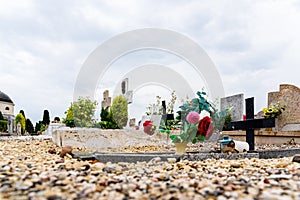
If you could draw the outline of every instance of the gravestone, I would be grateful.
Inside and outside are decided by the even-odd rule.
[[[52,134],[54,131],[64,127],[65,127],[67,126],[63,123],[50,123],[48,126],[47,130],[45,132],[46,135],[51,136],[52,136]]]
[[[238,121],[243,119],[244,103],[244,94],[239,94],[235,95],[222,98],[221,99],[221,106],[220,104],[221,110],[224,110],[229,108],[232,107],[232,112],[231,117],[233,121]]]
[[[279,88],[279,91],[275,92],[272,92],[268,93],[268,106],[269,106],[273,103],[281,102],[279,103],[282,105],[286,105],[286,108],[278,118],[278,131],[300,131],[300,88],[297,87],[293,85],[285,84],[281,84]]]
[[[273,118],[269,118],[263,119],[265,118],[258,119],[254,119],[254,99],[253,97],[245,100],[246,102],[246,120],[242,121],[229,122],[228,127],[231,130],[246,130],[246,141],[249,145],[249,150],[252,151],[255,149],[255,145],[254,130],[257,129],[263,128],[274,127],[275,125],[275,119]]]
[[[129,127],[133,128],[134,126],[135,128],[136,123],[136,119],[134,118],[133,118],[129,120]]]
[[[126,78],[122,80],[121,85],[121,92],[123,96],[124,97],[125,97],[128,103],[129,104],[133,102],[133,91],[128,89],[129,87],[129,82],[128,78]]]
[[[101,107],[105,109],[105,108],[109,108],[111,105],[111,97],[109,97],[109,90],[105,90],[103,93],[103,101],[101,103]]]

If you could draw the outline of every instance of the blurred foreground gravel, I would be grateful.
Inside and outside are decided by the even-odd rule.
[[[77,199],[183,199],[215,199],[219,200],[232,199],[300,199],[300,163],[293,162],[291,157],[276,159],[255,159],[225,160],[185,161],[177,162],[173,159],[169,159],[168,162],[162,162],[157,158],[150,162],[126,163],[102,163],[98,161],[78,161],[67,154],[63,159],[59,154],[62,148],[55,146],[50,139],[37,139],[17,140],[13,137],[5,138],[0,137],[0,199],[46,199],[50,200]],[[109,151],[143,152],[152,151],[174,151],[174,147],[145,147],[125,147],[118,149],[109,149]],[[218,146],[215,144],[200,144],[189,148],[192,150],[207,150]],[[299,145],[274,146],[270,145],[256,147],[261,149],[299,148]],[[73,152],[78,151],[92,151],[84,148],[73,148]]]

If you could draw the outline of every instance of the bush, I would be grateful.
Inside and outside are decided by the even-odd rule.
[[[0,132],[7,132],[7,127],[8,129],[7,125],[7,121],[5,120],[0,120]]]
[[[25,130],[26,126],[26,122],[25,118],[22,113],[19,113],[15,118],[15,120],[17,124],[20,123],[21,127],[21,133],[23,134]]]
[[[32,123],[30,119],[26,119],[26,126],[25,130],[29,133],[32,134],[34,132],[34,128]]]
[[[128,121],[128,104],[126,98],[121,95],[117,95],[113,100],[112,106],[111,107],[111,111],[113,115],[114,116],[112,116],[116,123],[119,127],[120,128],[122,128],[126,126]]]

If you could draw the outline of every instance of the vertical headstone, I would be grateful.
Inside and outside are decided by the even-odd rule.
[[[299,131],[300,129],[300,88],[297,87],[293,85],[285,84],[281,84],[278,92],[272,92],[268,93],[268,105],[269,107],[272,103],[275,104],[279,101],[281,105],[286,105],[286,108],[278,118],[278,131]]]
[[[122,80],[121,85],[121,92],[123,96],[124,97],[125,97],[128,103],[129,104],[133,102],[133,91],[128,89],[129,87],[129,82],[128,78],[126,78]]]
[[[243,120],[244,106],[244,94],[238,94],[236,95],[230,96],[222,98],[221,99],[221,105],[220,103],[221,110],[224,110],[232,107],[232,112],[231,117],[233,121]]]
[[[106,108],[111,106],[111,97],[109,97],[109,91],[107,90],[106,89],[103,93],[103,101],[101,103],[102,108]]]

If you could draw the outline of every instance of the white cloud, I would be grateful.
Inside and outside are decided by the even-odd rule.
[[[0,24],[2,28],[0,34],[0,90],[5,92],[12,98],[16,105],[16,113],[22,108],[34,122],[42,118],[43,109],[49,109],[52,118],[57,115],[61,117],[72,99],[74,84],[81,66],[90,53],[99,45],[113,36],[126,31],[139,28],[152,27],[171,29],[189,36],[205,49],[216,65],[224,82],[225,92],[228,96],[234,93],[245,93],[245,96],[255,96],[257,110],[266,104],[267,92],[277,90],[280,83],[291,83],[299,86],[300,62],[298,55],[300,48],[300,30],[298,23],[300,16],[300,7],[298,1],[228,1],[224,2],[216,1],[163,1],[159,2],[130,0],[126,1],[37,1],[13,1],[1,0],[0,15]],[[110,69],[120,77],[132,67],[147,63],[154,60],[160,64],[173,65],[176,69],[180,69],[181,61],[161,53],[127,55],[127,60],[118,63],[126,68],[119,70],[118,65]],[[120,81],[108,76],[104,78],[106,87],[112,88],[111,83]],[[188,76],[188,70],[180,72]]]

